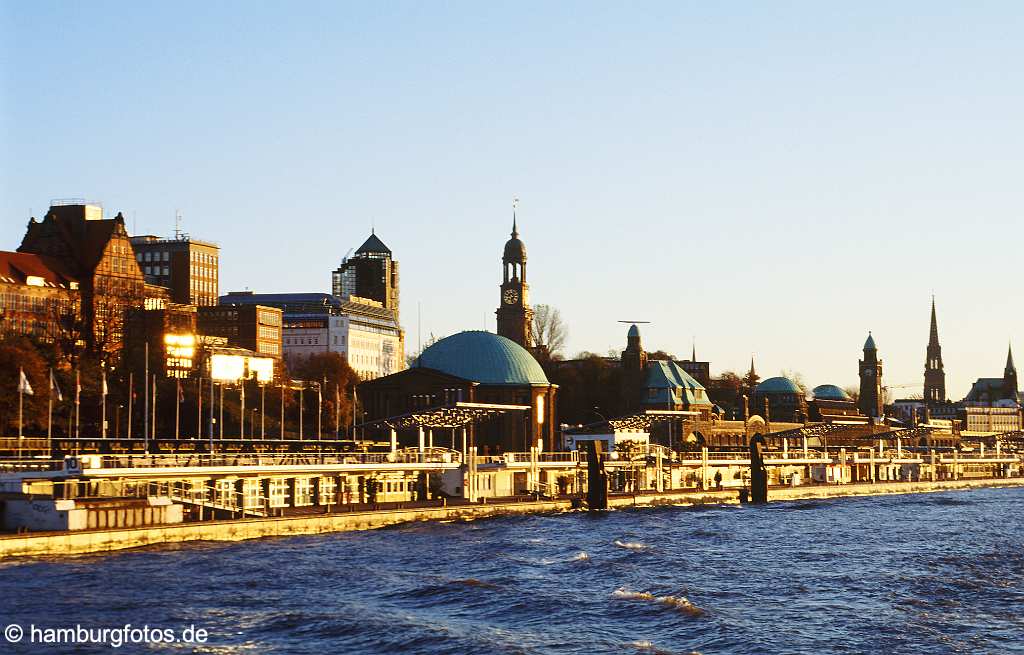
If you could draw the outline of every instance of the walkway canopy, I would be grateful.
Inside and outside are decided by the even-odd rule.
[[[599,431],[605,426],[615,431],[649,432],[652,424],[659,421],[685,420],[701,416],[699,411],[673,410],[646,410],[646,411],[623,416],[578,427],[565,429],[567,434],[587,434]]]
[[[532,406],[463,402],[454,402],[444,405],[422,409],[400,415],[378,419],[360,424],[356,427],[384,429],[428,428],[458,428],[511,412],[525,412],[530,410]]]

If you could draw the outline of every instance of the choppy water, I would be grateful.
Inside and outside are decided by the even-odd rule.
[[[204,652],[357,653],[877,653],[1024,653],[1024,490],[1009,489],[782,503],[756,508],[728,506],[639,509],[592,516],[581,513],[493,519],[467,523],[421,524],[378,531],[219,544],[197,544],[54,561],[17,562],[0,565],[0,622],[52,627],[145,625],[178,629],[194,623],[212,635]]]

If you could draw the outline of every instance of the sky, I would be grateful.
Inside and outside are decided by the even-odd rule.
[[[53,198],[82,197],[102,201],[108,216],[123,211],[131,232],[170,235],[179,211],[185,232],[221,244],[221,291],[330,292],[330,272],[375,229],[400,262],[402,317],[410,350],[428,336],[495,327],[502,248],[510,230],[512,198],[519,198],[518,223],[528,251],[531,301],[558,307],[570,330],[566,354],[624,348],[626,320],[643,320],[644,347],[685,355],[692,346],[716,373],[747,370],[752,354],[761,376],[797,371],[808,384],[855,385],[863,340],[873,332],[894,397],[921,392],[931,296],[936,295],[949,395],[959,400],[975,378],[1001,376],[1009,341],[1024,353],[1020,288],[1024,152],[1024,5],[1016,2],[711,3],[493,2],[288,3],[232,2],[0,2],[0,248],[16,250],[29,215],[42,216]]]

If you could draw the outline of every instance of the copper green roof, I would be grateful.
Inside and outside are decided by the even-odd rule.
[[[813,390],[813,395],[816,400],[829,400],[848,401],[852,400],[848,394],[842,389],[836,385],[826,384],[817,386]]]
[[[658,404],[678,400],[688,405],[701,404],[710,404],[704,387],[675,362],[666,360],[654,360],[649,362],[644,387],[647,392],[644,398],[644,404]]]
[[[755,392],[764,394],[779,393],[792,393],[801,394],[803,393],[795,383],[787,378],[779,376],[766,379],[756,386]]]
[[[549,385],[548,380],[543,370],[532,355],[520,345],[505,337],[485,331],[465,331],[442,339],[425,349],[418,359],[416,366],[436,370],[483,384],[524,386]]]

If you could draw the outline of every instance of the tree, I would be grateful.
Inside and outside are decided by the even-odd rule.
[[[436,336],[432,331],[420,350],[414,353],[406,355],[406,364],[408,368],[415,367],[422,352],[434,344],[444,338],[444,336]]]
[[[535,305],[533,319],[531,325],[531,333],[532,341],[535,346],[546,346],[548,356],[554,360],[562,359],[562,352],[568,335],[568,331],[557,308],[545,304]]]
[[[297,379],[306,381],[308,390],[301,393],[313,393],[317,384],[321,385],[322,403],[326,425],[333,429],[333,419],[337,409],[339,427],[343,429],[350,424],[353,415],[352,392],[360,380],[358,376],[348,363],[345,357],[336,352],[323,352],[314,354],[297,362],[294,368],[294,374]]]
[[[855,386],[848,386],[843,389],[850,397],[856,404],[859,400],[859,387]]]
[[[676,357],[672,354],[666,352],[662,350],[647,353],[648,360],[654,360],[675,361]]]
[[[0,342],[0,425],[6,434],[17,433],[20,371],[23,370],[34,393],[23,397],[23,415],[25,427],[35,426],[34,432],[45,431],[47,413],[48,385],[48,370],[42,357],[27,339],[16,337],[9,337]],[[25,429],[26,437],[30,430]]]
[[[780,373],[781,376],[789,379],[798,387],[805,396],[808,391],[807,386],[801,373],[784,369]]]

